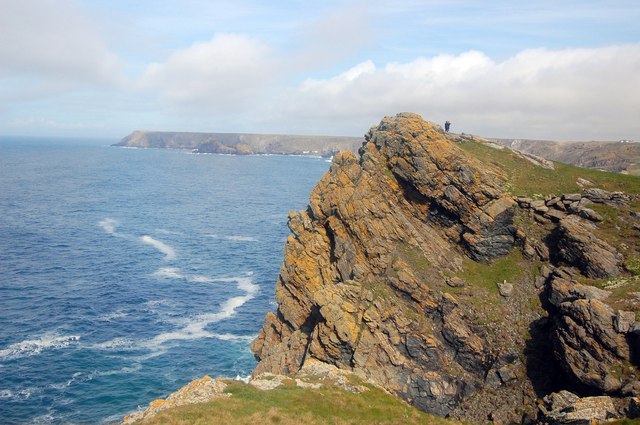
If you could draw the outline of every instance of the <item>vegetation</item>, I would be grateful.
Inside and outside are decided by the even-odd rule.
[[[464,262],[464,269],[460,276],[463,280],[476,287],[485,289],[490,294],[498,294],[497,283],[505,280],[509,282],[516,280],[525,269],[522,265],[523,259],[520,250],[514,249],[509,255],[500,258],[489,264],[482,263],[467,259]]]
[[[231,397],[217,400],[207,403],[189,405],[162,412],[144,424],[185,425],[229,424],[277,424],[281,425],[320,424],[350,425],[367,424],[450,424],[453,422],[423,413],[394,397],[375,388],[360,394],[351,393],[334,387],[325,387],[318,389],[303,388],[295,386],[284,386],[274,390],[266,391],[258,390],[249,385],[238,382],[229,382],[226,392],[231,393]]]
[[[551,170],[540,167],[516,155],[508,148],[501,150],[493,148],[481,143],[472,141],[465,141],[458,144],[463,150],[478,158],[485,163],[491,164],[502,170],[509,178],[509,192],[515,195],[524,195],[529,196],[580,192],[581,188],[576,182],[579,177],[591,181],[597,187],[611,191],[623,191],[630,194],[640,194],[640,177],[577,167],[560,163],[555,163],[555,170]]]

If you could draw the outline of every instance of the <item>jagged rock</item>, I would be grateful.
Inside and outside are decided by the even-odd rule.
[[[124,417],[120,425],[130,425],[139,421],[142,422],[154,417],[161,411],[172,408],[189,404],[204,403],[212,400],[216,398],[229,397],[232,395],[224,392],[226,385],[220,378],[214,379],[206,375],[205,377],[195,380],[170,395],[165,399],[158,399],[151,402],[146,410],[133,413]]]
[[[566,217],[565,213],[557,209],[550,209],[545,215],[545,217],[549,218],[553,221],[555,222],[559,222],[560,221]]]
[[[603,301],[612,294],[608,291],[591,286],[583,285],[571,280],[555,275],[551,281],[548,297],[549,302],[555,307],[559,307],[562,303],[579,299],[593,299]]]
[[[585,197],[596,203],[619,204],[626,202],[630,199],[628,196],[621,192],[609,192],[602,189],[596,188],[589,188],[584,190],[583,195]]]
[[[640,387],[630,345],[640,342],[640,324],[608,305],[610,293],[577,281],[625,274],[621,255],[596,235],[600,232],[594,224],[575,215],[592,200],[579,194],[550,195],[541,200],[507,194],[505,176],[496,166],[484,164],[448,140],[440,130],[413,113],[387,117],[368,132],[358,155],[348,152],[336,154],[330,168],[312,192],[307,210],[288,215],[291,233],[285,245],[283,262],[276,285],[277,312],[269,313],[252,349],[259,361],[255,374],[269,373],[296,377],[310,365],[319,363],[354,373],[425,411],[477,423],[490,417],[511,422],[515,412],[534,411],[537,391],[549,391],[548,381],[559,379],[596,393],[634,394]],[[488,285],[498,279],[486,276],[493,266],[523,268],[498,286],[502,299]],[[541,305],[550,315],[542,318]]]
[[[543,423],[556,424],[579,424],[589,425],[595,422],[607,420],[620,417],[614,404],[612,399],[606,396],[581,398],[574,394],[564,390],[557,393],[553,393],[545,397],[539,411],[540,419]]]
[[[629,311],[624,311],[618,310],[614,318],[614,328],[617,332],[622,333],[626,333],[630,331],[635,321],[635,312]]]
[[[579,211],[579,215],[582,217],[592,221],[597,222],[603,221],[603,217],[600,214],[593,210],[588,208],[581,208]]]
[[[616,315],[610,307],[598,299],[579,299],[572,301],[567,301],[560,304],[559,311],[554,320],[555,328],[554,333],[555,351],[556,357],[567,372],[583,385],[593,388],[606,394],[611,394],[616,392],[626,385],[637,380],[635,367],[630,369],[625,365],[630,361],[631,350],[625,335],[616,331],[615,319]]]
[[[615,249],[605,242],[597,238],[586,223],[573,216],[569,216],[560,221],[558,228],[559,233],[558,250],[558,255],[561,259],[569,264],[579,267],[586,276],[594,278],[602,278],[613,277],[619,275],[621,270],[618,264],[622,257]]]
[[[443,415],[450,413],[481,382],[488,366],[488,345],[469,325],[468,312],[456,307],[456,301],[450,296],[435,298],[432,285],[443,280],[437,276],[425,280],[431,269],[456,274],[465,254],[479,261],[488,261],[509,252],[515,245],[513,218],[516,202],[503,191],[504,177],[498,170],[484,166],[463,152],[417,115],[401,114],[384,120],[368,133],[359,158],[348,152],[336,155],[329,171],[313,190],[308,211],[290,214],[289,225],[292,232],[286,243],[283,263],[276,287],[277,312],[268,314],[262,331],[251,347],[260,361],[255,373],[293,374],[311,360],[317,360],[359,373],[423,409]],[[429,312],[423,323],[408,319],[399,308]],[[413,303],[403,307],[397,300],[406,298]],[[451,277],[447,284],[458,285],[462,281]],[[456,248],[462,242],[465,253]],[[460,371],[453,374],[452,364]]]

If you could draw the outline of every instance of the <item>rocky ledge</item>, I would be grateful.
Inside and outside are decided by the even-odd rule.
[[[259,363],[254,374],[293,375],[313,363],[320,362],[354,374],[397,395],[423,411],[472,422],[518,423],[522,422],[569,423],[637,415],[640,390],[638,363],[640,324],[634,320],[640,307],[640,258],[638,197],[597,188],[599,181],[588,182],[591,187],[581,193],[551,194],[537,198],[519,195],[509,181],[509,169],[468,152],[446,138],[442,130],[414,114],[405,113],[386,118],[368,132],[358,155],[346,151],[336,156],[331,167],[312,192],[308,209],[288,215],[292,235],[287,239],[281,271],[276,286],[277,311],[268,314],[263,328],[252,347]]]

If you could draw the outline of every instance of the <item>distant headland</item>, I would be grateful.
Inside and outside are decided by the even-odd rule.
[[[259,154],[308,155],[330,157],[339,151],[348,150],[357,151],[364,141],[363,137],[318,136],[296,135],[247,134],[243,133],[206,133],[184,132],[135,131],[113,146],[148,148],[189,149],[199,153],[211,153],[244,155]]]

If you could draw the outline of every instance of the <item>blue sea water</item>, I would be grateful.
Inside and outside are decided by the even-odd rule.
[[[329,165],[324,159],[307,157],[196,155],[181,151],[108,147],[108,141],[0,138],[0,422],[4,424],[43,423],[110,423],[205,374],[235,378],[248,375],[256,364],[248,346],[259,330],[265,313],[274,309],[274,286],[281,262],[283,244],[289,232],[286,226],[287,211],[305,208],[311,189]]]

